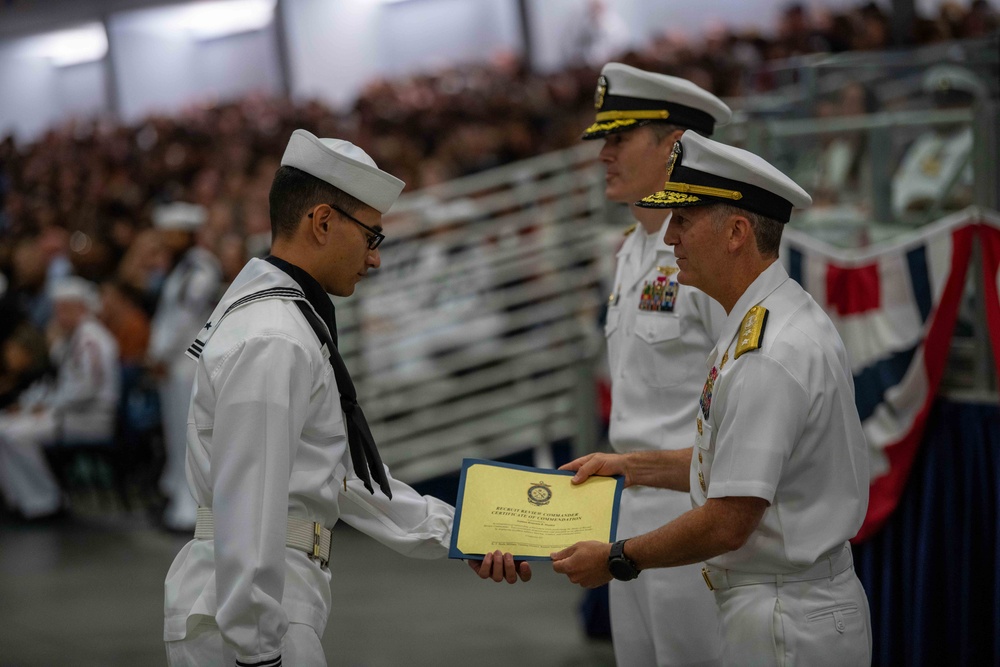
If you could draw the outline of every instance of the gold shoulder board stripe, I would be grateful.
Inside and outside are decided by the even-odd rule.
[[[637,228],[638,223],[634,223],[625,230],[623,235],[626,237],[633,233]]]
[[[743,319],[740,326],[734,360],[739,358],[744,353],[761,348],[761,342],[767,319],[768,313],[767,309],[757,304],[749,310]]]

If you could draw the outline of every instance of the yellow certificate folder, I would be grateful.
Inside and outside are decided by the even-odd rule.
[[[551,553],[585,540],[614,542],[624,481],[622,477],[592,477],[582,484],[572,485],[573,472],[541,469],[477,459],[463,459],[449,558],[477,558],[494,551],[510,552],[520,560],[549,560]]]

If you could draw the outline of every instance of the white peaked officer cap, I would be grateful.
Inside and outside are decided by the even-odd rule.
[[[989,92],[983,81],[973,72],[963,67],[947,64],[942,64],[929,68],[923,77],[923,90],[929,94],[952,94],[957,93],[975,97],[988,97]]]
[[[154,209],[153,216],[154,227],[163,230],[170,230],[193,231],[199,228],[207,220],[207,212],[205,208],[199,205],[185,202],[175,202],[161,205]]]
[[[93,313],[100,309],[100,299],[98,289],[94,283],[78,276],[66,276],[55,281],[48,291],[51,302],[69,301],[82,303]]]
[[[361,149],[346,140],[319,138],[305,130],[299,129],[293,132],[281,161],[281,165],[296,168],[330,184],[384,214],[388,212],[405,185],[403,181],[379,169],[374,161]]]
[[[725,124],[731,119],[732,111],[722,100],[688,80],[672,76],[645,71],[624,64],[612,62],[605,65],[599,77],[594,101],[597,112],[595,123],[585,130],[582,139],[597,139],[650,122],[664,122],[695,130],[706,136],[712,135],[716,124]]]
[[[635,203],[642,208],[674,208],[724,203],[753,212],[783,223],[788,223],[793,208],[805,208],[812,204],[811,196],[791,179],[760,157],[745,150],[722,144],[692,132],[685,132],[680,141],[676,142],[668,166],[668,180],[663,190]]]

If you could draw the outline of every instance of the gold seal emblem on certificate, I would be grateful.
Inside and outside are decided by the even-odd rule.
[[[533,483],[528,489],[527,494],[528,501],[534,505],[541,506],[548,504],[552,498],[552,494],[551,487],[547,484],[543,482]]]
[[[602,74],[598,79],[597,87],[595,91],[594,102],[595,109],[601,109],[603,105],[608,86],[607,78]]]

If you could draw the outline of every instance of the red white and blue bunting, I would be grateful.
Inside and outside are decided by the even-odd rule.
[[[988,326],[994,350],[1000,350],[1000,215],[972,207],[924,227],[906,238],[854,251],[840,250],[791,227],[785,231],[781,256],[791,277],[799,282],[828,313],[842,337],[851,360],[855,383],[856,402],[871,452],[871,483],[868,513],[856,540],[861,541],[875,534],[893,512],[902,494],[945,368],[975,240],[982,242]]]

